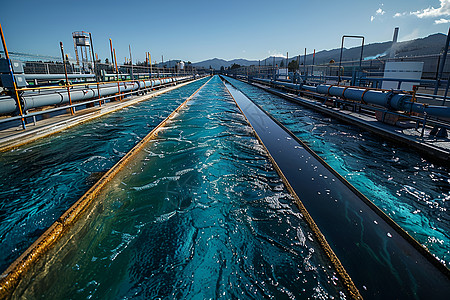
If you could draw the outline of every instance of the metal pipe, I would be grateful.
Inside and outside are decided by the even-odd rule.
[[[116,94],[120,91],[123,92],[129,92],[144,88],[156,87],[169,82],[168,79],[158,79],[135,82],[110,83],[106,84],[98,90],[95,83],[86,85],[71,91],[71,101],[83,101],[98,97],[104,97]],[[23,95],[23,99],[25,106],[29,109],[45,106],[63,104],[69,102],[68,95],[64,87],[57,90],[52,90],[51,93],[39,93],[29,92]],[[14,98],[10,96],[2,96],[0,99],[0,114],[7,114],[16,111],[18,107]],[[174,81],[179,81],[191,78],[188,76],[183,76],[181,77],[173,78]],[[116,85],[122,85],[119,87]]]
[[[288,53],[287,51],[286,62],[286,69],[288,70]],[[289,72],[290,71],[288,71],[288,72]]]
[[[439,70],[438,75],[436,79],[436,83],[434,93],[435,96],[437,94],[440,82],[444,68],[446,60],[448,50],[450,41],[450,26],[449,28],[448,34],[447,36],[446,43],[444,47],[444,50],[442,58],[439,65]]]
[[[85,71],[87,69],[88,72],[89,70],[89,65],[90,67],[89,60],[89,59],[87,51],[87,47],[84,47],[85,55],[85,61],[86,67]]]
[[[275,56],[273,56],[273,80],[275,80],[275,73],[276,75],[275,66]]]
[[[80,48],[80,53],[81,59],[80,72],[84,72],[84,61],[83,50],[81,46]]]
[[[41,80],[60,80],[65,79],[65,74],[24,74],[25,79],[28,80],[36,80],[34,79]],[[71,79],[90,79],[90,78],[94,79],[96,75],[92,74],[67,74],[68,78]]]
[[[23,112],[22,107],[20,102],[20,98],[17,89],[17,87],[15,79],[14,74],[9,56],[9,54],[4,36],[3,30],[1,24],[0,25],[0,32],[3,46],[10,72],[10,76],[12,77],[13,87],[13,91],[16,98],[17,106],[18,107],[21,118],[22,125],[23,129],[26,129],[26,126]]]
[[[359,67],[359,71],[362,72],[362,63],[363,57],[364,41],[365,40],[364,36],[361,37],[362,39],[361,51],[360,58]]]
[[[328,89],[330,95],[334,96],[343,97],[350,100],[360,101],[382,106],[392,110],[416,112],[422,114],[426,113],[431,116],[447,120],[448,122],[450,119],[450,107],[440,106],[428,106],[423,104],[412,102],[412,95],[389,92],[374,91],[370,90],[365,92],[365,89],[348,88],[344,91],[345,88],[332,87],[325,85],[323,86],[318,86],[317,89],[318,93],[326,94]]]
[[[149,55],[150,69],[150,78],[152,78],[152,65],[151,58],[151,54],[149,51],[148,55]]]
[[[89,50],[92,65],[91,65],[93,69],[95,75],[95,58],[94,54],[92,50],[92,45],[91,43],[89,47],[90,51]],[[92,41],[91,38],[91,34],[89,33],[90,42]],[[87,49],[86,50],[87,52]]]
[[[149,60],[149,56],[148,52],[145,52],[146,65],[148,70],[149,78],[151,78],[150,69]]]
[[[450,107],[444,106],[435,106],[418,103],[413,101],[413,94],[396,93],[392,91],[370,90],[361,88],[327,85],[311,86],[261,79],[257,79],[260,81],[269,83],[273,85],[283,86],[292,89],[297,90],[301,89],[321,94],[343,98],[350,100],[382,106],[390,110],[399,111],[415,112],[421,114],[427,113],[428,116],[432,116],[443,120],[450,121]]]
[[[397,41],[398,37],[399,27],[395,27],[394,32],[393,39],[390,51],[390,58],[395,58],[396,50]]]
[[[260,59],[258,62],[258,77],[260,77],[260,66],[261,68],[260,63]]]
[[[114,70],[114,57],[113,52],[112,41],[110,37],[109,42],[110,46],[111,58],[111,63]]]
[[[306,81],[306,62],[307,48],[305,48],[304,63],[304,69],[305,83]]]
[[[79,58],[78,51],[76,43],[76,39],[74,38],[73,37],[74,47],[76,57],[76,61],[79,68],[80,67]]]
[[[339,64],[338,71],[338,80],[337,84],[340,85],[341,79],[341,67],[343,52],[344,37],[342,37],[342,41],[341,45],[340,54]]]
[[[120,82],[118,68],[117,62],[115,49],[113,49],[114,58],[116,74],[117,75],[117,79],[118,83],[117,82],[119,96],[119,100],[121,100],[121,95],[120,97],[121,90],[120,92],[120,87],[119,80]]]
[[[362,43],[361,50],[359,66],[360,72],[362,71],[362,62],[363,54],[364,40],[365,40],[364,36],[347,35],[343,35],[342,38],[340,54],[339,66],[338,71],[338,85],[340,84],[341,78],[341,73],[340,75],[342,61],[343,51],[344,39],[347,38],[360,38],[362,39]]]
[[[15,98],[10,96],[0,96],[0,114],[2,110],[8,113],[12,113],[16,111],[17,111],[17,104]]]
[[[131,45],[129,43],[129,51],[130,57],[131,73],[131,80],[134,80],[133,70],[132,55],[131,49]]]
[[[63,47],[63,43],[61,41],[60,43],[60,47],[63,61],[65,74],[65,84],[67,88],[68,97],[69,101],[69,104],[72,105],[71,95],[70,94],[70,90],[67,73],[66,61],[65,59]],[[74,115],[74,111],[72,106],[70,109],[72,115]]]
[[[443,99],[442,106],[444,106],[446,102],[448,92],[450,84],[450,77],[447,81],[447,83],[444,96]]]
[[[100,94],[99,89],[99,81],[98,71],[96,67],[97,67],[96,61],[94,58],[94,72],[97,84],[97,89],[98,95]],[[93,47],[92,36],[90,32],[89,31],[90,47],[91,50],[93,56],[94,55],[94,51]],[[99,105],[101,106],[101,101],[99,101]]]

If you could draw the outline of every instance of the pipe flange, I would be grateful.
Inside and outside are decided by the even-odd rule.
[[[330,96],[329,92],[331,88],[332,87],[335,85],[330,85],[327,90],[327,96]]]
[[[343,100],[347,100],[345,96],[345,91],[350,87],[348,86],[344,88],[342,93],[341,97]]]
[[[367,104],[367,103],[364,99],[364,97],[365,93],[369,91],[371,89],[365,89],[361,96],[361,103],[368,105]]]
[[[60,102],[59,103],[55,103],[55,104],[59,104],[63,103],[64,97],[62,92],[57,92],[57,93],[60,97]]]
[[[396,93],[392,90],[387,93],[386,106],[389,110],[393,110],[392,106],[391,105],[391,101],[393,97]]]
[[[405,105],[405,101],[409,95],[402,95],[398,101],[399,109],[399,111],[401,107],[402,109],[400,110],[405,110],[406,112]],[[409,108],[409,113],[411,113],[412,109],[412,102]]]

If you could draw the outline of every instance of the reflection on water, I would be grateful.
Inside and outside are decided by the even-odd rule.
[[[409,149],[391,144],[372,134],[362,130],[354,126],[345,124],[268,93],[260,89],[239,81],[231,79],[247,96],[260,105],[308,145],[339,173],[370,199],[404,229],[440,259],[448,265],[450,261],[450,220],[448,212],[450,200],[450,170],[445,167],[433,164]]]
[[[203,79],[149,100],[123,109],[119,111],[30,144],[25,145],[15,150],[0,154],[0,273],[28,247],[106,171],[110,168],[151,130],[207,80]]]
[[[68,236],[58,244],[66,245],[54,255],[56,250],[49,255],[45,273],[36,268],[33,277],[27,278],[23,284],[27,291],[17,296],[27,297],[74,298],[137,298],[141,299],[174,298],[294,298],[299,297],[324,299],[329,297],[342,298],[341,286],[323,252],[319,247],[279,177],[268,160],[263,150],[219,79],[215,77],[188,104],[147,146],[129,166],[115,178],[99,197],[93,213],[73,229],[74,237]]]

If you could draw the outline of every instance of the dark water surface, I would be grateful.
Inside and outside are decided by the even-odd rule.
[[[371,208],[338,177],[326,167],[290,134],[277,124],[240,91],[228,84],[227,87],[262,141],[321,231],[352,279],[364,299],[442,299],[450,293],[450,280],[431,263]]]
[[[395,145],[357,127],[345,124],[247,84],[233,79],[229,79],[251,99],[261,106],[302,140],[353,185],[370,199],[398,224],[428,249],[433,254],[448,266],[450,262],[450,215],[448,211],[450,207],[450,171],[447,167],[437,165],[428,161],[412,150],[405,147]]]

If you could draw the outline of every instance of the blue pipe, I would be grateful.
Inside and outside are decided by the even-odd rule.
[[[35,80],[33,79],[42,80],[64,80],[65,78],[65,74],[24,74],[26,80]],[[91,79],[95,79],[95,75],[93,74],[68,74],[68,79],[84,79],[86,78]]]
[[[375,90],[368,90],[360,88],[327,85],[309,86],[305,85],[288,83],[266,79],[257,79],[259,81],[279,86],[283,86],[295,90],[306,90],[312,92],[333,96],[360,102],[367,103],[384,107],[390,110],[414,112],[421,114],[425,113],[430,116],[445,120],[450,121],[450,107],[442,106],[434,106],[413,102],[412,95],[401,93],[397,93],[393,91],[387,92]]]
[[[24,110],[45,106],[63,104],[69,102],[67,91],[64,88],[50,91],[52,93],[44,94],[24,94],[22,97],[24,104]],[[150,80],[140,81],[120,83],[120,93],[134,91],[139,89],[159,86],[168,83],[183,80],[189,78],[188,76],[174,78]],[[82,101],[98,97],[97,84],[87,84],[84,88],[71,91],[71,101]],[[17,108],[14,98],[7,96],[5,97],[0,97],[0,114],[6,114],[15,112]],[[116,83],[109,83],[111,84],[102,85],[100,89],[100,96],[103,97],[113,95],[119,92],[119,89]]]
[[[414,112],[422,114],[427,113],[427,115],[450,121],[450,107],[442,106],[434,106],[413,102],[412,95],[400,93],[396,93],[393,91],[387,92],[372,90],[368,90],[356,88],[349,88],[340,86],[320,85],[315,88],[317,93],[324,94],[328,94],[332,96],[341,97],[346,99],[368,103],[384,107],[390,110]],[[310,88],[314,91],[314,86]]]

